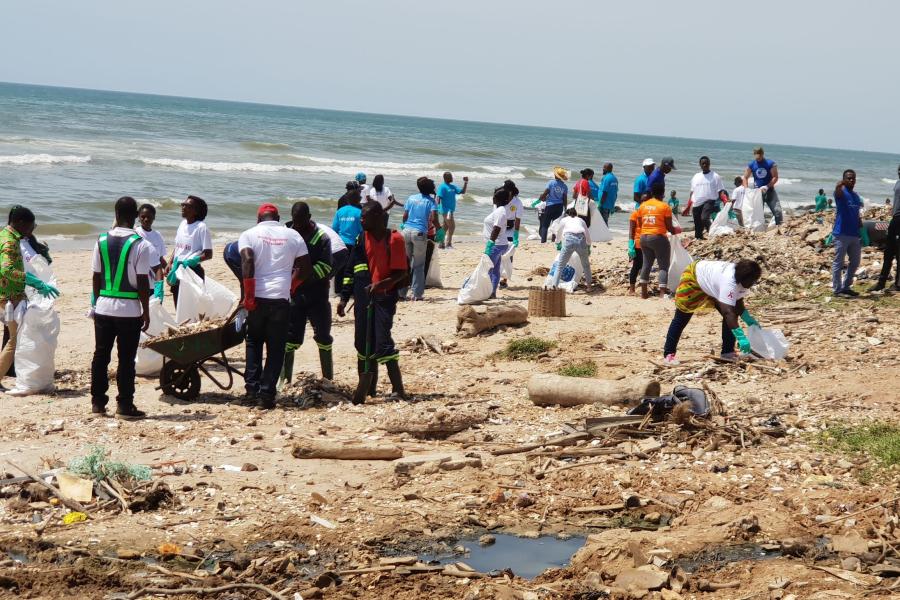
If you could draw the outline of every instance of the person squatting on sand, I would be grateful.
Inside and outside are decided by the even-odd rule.
[[[560,223],[561,247],[558,257],[556,269],[552,281],[552,287],[557,287],[563,270],[567,266],[572,254],[577,253],[581,262],[586,290],[589,294],[592,290],[592,276],[589,258],[592,242],[587,223],[579,216],[574,208],[568,208]]]

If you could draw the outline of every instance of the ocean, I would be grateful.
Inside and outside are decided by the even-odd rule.
[[[112,203],[123,194],[158,207],[157,226],[170,241],[180,219],[180,202],[188,193],[200,196],[209,202],[208,224],[217,242],[236,239],[238,233],[254,224],[256,207],[263,201],[273,201],[286,213],[297,199],[310,203],[315,219],[329,224],[346,181],[362,170],[372,179],[379,172],[400,202],[415,191],[415,178],[426,174],[439,182],[442,171],[451,170],[460,186],[464,175],[470,178],[469,192],[458,203],[458,232],[477,235],[490,208],[491,191],[508,177],[516,181],[526,206],[541,193],[555,164],[571,169],[573,183],[582,168],[590,166],[599,174],[603,163],[612,162],[620,183],[619,207],[631,210],[631,187],[644,157],[674,156],[677,170],[667,177],[667,189],[676,189],[684,207],[699,156],[710,155],[714,168],[729,185],[750,160],[753,145],[766,145],[766,156],[778,163],[781,179],[778,189],[783,206],[797,210],[812,204],[818,188],[832,189],[846,167],[858,172],[857,190],[871,203],[881,203],[891,195],[900,155],[765,144],[765,140],[738,142],[659,137],[359,113],[175,97],[0,83],[0,212],[17,203],[29,206],[38,216],[38,237],[49,240],[54,247],[86,246],[113,222]],[[627,211],[612,216],[611,230],[625,232]],[[614,115],[598,115],[591,128],[614,125]],[[536,230],[536,214],[527,212],[525,226]]]

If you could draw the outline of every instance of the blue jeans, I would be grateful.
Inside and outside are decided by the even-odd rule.
[[[861,260],[861,237],[852,235],[840,235],[834,236],[835,256],[832,267],[832,280],[834,293],[836,293],[850,288]],[[842,283],[841,275],[844,265],[844,258],[846,254],[849,258],[849,262],[846,272]]]
[[[553,287],[558,286],[561,275],[573,254],[577,253],[581,261],[584,276],[586,284],[590,286],[591,280],[591,271],[589,261],[589,247],[583,234],[574,234],[570,233],[564,235],[556,269],[552,283]]]
[[[492,284],[492,296],[496,295],[496,293],[500,279],[500,267],[502,255],[509,249],[507,245],[495,245],[491,251],[489,257],[492,263],[492,267],[489,272],[489,276]]]
[[[770,188],[763,196],[763,201],[769,208],[773,215],[774,219],[776,225],[780,225],[783,220],[783,215],[778,196],[775,188]]]
[[[405,241],[407,257],[410,262],[411,276],[411,289],[413,298],[418,299],[422,299],[424,295],[426,273],[425,268],[427,245],[428,242],[426,233],[408,227],[402,232]]]

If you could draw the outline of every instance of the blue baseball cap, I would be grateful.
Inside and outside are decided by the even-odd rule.
[[[362,183],[366,181],[366,174],[363,172],[358,172],[355,177],[356,181]]]

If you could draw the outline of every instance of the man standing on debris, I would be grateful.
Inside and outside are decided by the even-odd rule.
[[[138,205],[132,197],[124,196],[115,202],[115,228],[100,236],[93,250],[92,308],[89,314],[94,320],[95,348],[91,365],[91,393],[92,413],[105,415],[109,388],[108,369],[114,344],[118,349],[117,382],[117,418],[128,420],[141,419],[147,415],[134,406],[135,380],[135,361],[141,333],[149,327],[149,303],[150,291],[149,276],[151,265],[157,261],[152,258],[154,251],[153,246],[133,231],[138,214]]]
[[[736,263],[704,260],[691,263],[682,275],[676,291],[675,300],[676,310],[668,330],[663,351],[665,365],[672,366],[680,364],[675,355],[682,333],[694,314],[714,308],[722,315],[722,359],[733,360],[738,358],[734,351],[736,340],[743,354],[751,352],[750,344],[738,321],[739,316],[749,326],[759,325],[745,308],[743,299],[761,277],[761,267],[756,261],[743,259]]]
[[[406,285],[409,279],[405,240],[398,232],[389,230],[385,225],[382,207],[377,203],[368,203],[363,207],[362,216],[363,231],[353,249],[341,291],[341,297],[336,313],[343,318],[350,296],[354,297],[355,345],[358,355],[358,370],[361,382],[365,381],[368,374],[370,383],[368,395],[375,396],[377,384],[377,365],[385,365],[394,393],[404,399],[405,395],[399,364],[399,353],[395,347],[391,332],[399,295],[397,290]]]
[[[298,232],[281,224],[277,207],[269,202],[260,206],[257,214],[258,222],[256,226],[243,232],[238,241],[243,275],[244,307],[248,312],[247,324],[245,385],[248,400],[259,401],[263,409],[274,409],[277,380],[283,367],[290,320],[290,293],[309,277],[312,270],[306,243]],[[265,368],[262,355],[264,345],[266,353]]]
[[[710,230],[712,215],[718,208],[719,199],[722,199],[723,203],[727,203],[728,198],[723,181],[717,173],[711,170],[711,160],[706,156],[702,156],[699,160],[700,171],[691,178],[691,192],[688,203],[692,208],[692,213],[696,239],[704,239],[702,235]]]
[[[333,380],[333,372],[331,322],[331,306],[329,300],[329,283],[333,274],[333,259],[330,237],[324,229],[312,221],[309,206],[303,201],[294,203],[291,211],[292,221],[288,226],[299,233],[306,245],[312,269],[312,274],[292,290],[290,324],[287,343],[285,349],[285,360],[282,375],[286,381],[291,381],[295,351],[299,349],[304,340],[307,321],[312,327],[315,341],[318,348],[322,377]]]
[[[783,214],[775,187],[779,179],[778,168],[775,162],[765,158],[763,147],[758,147],[753,150],[754,160],[748,164],[743,177],[743,183],[745,187],[749,187],[749,180],[752,176],[756,188],[760,189],[763,201],[772,212],[776,225],[780,225],[783,220]]]
[[[834,295],[844,297],[857,297],[859,293],[851,289],[856,271],[860,264],[863,241],[862,237],[865,233],[860,212],[862,205],[861,197],[855,192],[856,174],[854,170],[848,169],[843,172],[842,181],[837,184],[834,194],[836,216],[832,234],[835,248],[835,256],[832,266],[832,282]],[[845,255],[849,258],[846,273],[842,279]]]
[[[877,284],[868,291],[878,291],[883,290],[890,275],[892,264],[896,258],[897,265],[893,290],[900,291],[900,166],[897,167],[898,179],[893,188],[893,202],[887,205],[892,207],[892,217],[889,224],[885,246],[882,269]]]

